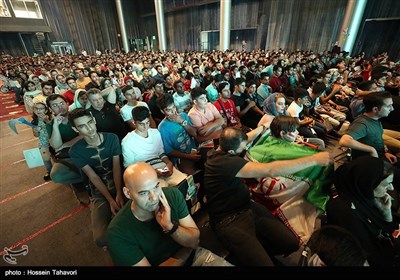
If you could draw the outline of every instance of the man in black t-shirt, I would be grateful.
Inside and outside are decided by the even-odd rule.
[[[220,138],[220,146],[215,150],[209,151],[205,169],[204,181],[207,200],[207,205],[210,218],[210,224],[219,239],[231,253],[233,257],[232,263],[236,265],[255,266],[273,266],[270,255],[289,254],[299,249],[297,237],[277,218],[272,215],[265,207],[250,200],[250,194],[248,189],[241,178],[259,178],[267,176],[282,176],[294,173],[305,168],[317,165],[327,166],[331,160],[328,152],[322,152],[311,156],[293,160],[278,161],[269,163],[250,162],[242,158],[242,154],[246,152],[248,143],[264,132],[265,128],[261,126],[246,134],[241,130],[229,127],[224,129]]]

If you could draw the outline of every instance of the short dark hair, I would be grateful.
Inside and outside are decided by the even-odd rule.
[[[90,113],[91,112],[82,108],[77,108],[68,113],[68,119],[70,123],[73,127],[77,127],[76,126],[74,122],[75,119],[85,116],[87,116],[91,118],[93,118],[92,114]]]
[[[281,137],[280,133],[281,131],[288,132],[292,132],[296,130],[299,126],[299,122],[298,122],[297,118],[292,117],[290,116],[280,115],[275,117],[272,121],[270,125],[271,135],[277,138]]]
[[[230,86],[229,82],[224,81],[226,82],[221,82],[217,87],[218,94],[219,93],[221,93],[223,89],[227,86]]]
[[[246,141],[248,140],[248,136],[247,135],[243,130],[236,128],[231,127],[227,127],[222,131],[219,142],[220,149],[225,152],[227,152],[230,150],[234,150],[238,149],[239,146],[242,141]]]
[[[364,81],[360,83],[359,83],[357,87],[359,89],[363,91],[369,91],[371,88],[375,83],[374,81]]]
[[[363,266],[367,259],[366,254],[359,242],[349,231],[341,227],[333,225],[326,225],[314,232],[308,242],[307,245],[311,252],[310,256],[316,253],[326,266]]]
[[[128,85],[124,87],[122,91],[125,96],[125,93],[129,90],[133,90],[133,87]]]
[[[294,90],[294,99],[295,101],[300,98],[303,98],[309,95],[307,90],[299,87]]]
[[[241,78],[236,78],[234,81],[234,85],[237,86],[243,83],[244,81],[245,83],[245,79]]]
[[[53,89],[53,85],[50,81],[46,81],[41,83],[41,88],[44,88],[46,86],[51,86]]]
[[[89,97],[90,96],[96,94],[101,94],[101,91],[99,89],[95,88],[92,88],[88,90],[87,93],[88,99]]]
[[[140,122],[147,118],[149,118],[150,114],[149,110],[145,107],[143,106],[138,106],[132,109],[132,117],[135,122],[138,121]]]
[[[69,80],[73,80],[75,83],[76,79],[74,77],[70,76],[66,78],[66,84],[67,82],[67,85]]]
[[[191,90],[191,96],[192,100],[196,100],[198,98],[202,95],[207,95],[207,91],[201,87],[196,87]]]
[[[174,104],[174,100],[172,95],[168,94],[164,95],[162,95],[157,98],[156,101],[157,105],[160,110],[162,110],[166,108],[172,104]]]
[[[312,92],[315,94],[321,94],[326,90],[326,86],[324,82],[315,82],[315,83],[312,88]]]
[[[55,100],[59,98],[63,99],[68,105],[68,103],[66,99],[63,95],[57,94],[51,94],[53,95],[49,95],[46,99],[46,103],[47,107],[51,108],[50,103],[50,102]]]
[[[381,108],[384,104],[384,102],[383,102],[385,99],[392,98],[392,96],[390,92],[385,91],[383,92],[373,92],[363,97],[363,101],[365,108],[365,112],[371,112],[374,107],[378,107],[378,109],[382,109]]]

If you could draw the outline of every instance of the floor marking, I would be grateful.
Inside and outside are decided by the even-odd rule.
[[[37,140],[37,138],[33,138],[33,139],[28,140],[14,144],[5,148],[6,149],[17,146],[21,144],[27,143],[32,141]]]
[[[19,105],[13,105],[9,106],[5,106],[6,109],[12,108],[19,107]]]
[[[1,201],[0,200],[0,205],[6,202],[16,199],[16,198],[25,194],[41,187],[50,183],[51,182],[47,182],[43,183],[37,186],[31,188],[22,192],[16,194],[12,196],[6,198]]]
[[[19,241],[13,245],[9,247],[6,247],[9,249],[7,250],[11,250],[18,247],[23,244],[24,244],[38,236],[43,233],[49,230],[58,224],[69,218],[73,217],[74,215],[78,214],[87,208],[88,208],[88,205],[82,205],[77,209],[64,216],[50,224],[44,227],[38,231],[27,237]],[[0,252],[0,256],[4,255],[5,251],[4,250]]]

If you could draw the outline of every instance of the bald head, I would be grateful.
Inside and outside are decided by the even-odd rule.
[[[226,127],[222,132],[220,138],[220,146],[221,150],[227,152],[230,150],[237,150],[240,145],[242,141],[247,141],[248,138],[246,134],[243,130],[231,127]]]
[[[124,180],[126,187],[130,189],[132,191],[136,188],[147,184],[151,182],[157,182],[158,180],[157,174],[150,164],[143,162],[139,162],[128,166],[124,173]]]

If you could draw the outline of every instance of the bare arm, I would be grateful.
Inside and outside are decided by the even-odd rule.
[[[113,177],[114,183],[116,190],[116,198],[115,200],[120,208],[121,207],[123,206],[123,201],[122,182],[122,174],[121,169],[120,156],[113,156]]]
[[[243,166],[241,170],[236,174],[236,177],[245,178],[256,178],[265,177],[284,176],[292,174],[309,167],[317,165],[328,166],[331,162],[330,154],[327,152],[321,152],[314,155],[301,158],[297,159],[289,160],[276,161],[268,163],[249,162]]]
[[[222,116],[221,116],[212,121],[209,122],[203,126],[198,128],[198,131],[205,136],[207,136],[214,132],[214,131],[220,127],[224,124],[224,120]]]
[[[357,150],[366,152],[370,154],[370,155],[374,157],[378,157],[377,151],[376,151],[374,147],[364,144],[352,138],[350,135],[346,134],[344,135],[343,135],[339,141],[339,145],[343,146]]]
[[[101,193],[107,200],[110,206],[111,210],[114,215],[117,213],[120,208],[117,204],[113,197],[112,197],[103,181],[101,179],[89,165],[87,165],[82,168],[82,170],[87,176],[92,183]]]
[[[247,133],[248,138],[248,142],[250,142],[257,138],[260,134],[265,133],[265,132],[269,127],[266,125],[261,125]]]
[[[342,87],[340,87],[342,86],[338,87],[333,90],[332,91],[328,96],[324,97],[320,97],[320,102],[321,104],[325,104],[327,102],[338,92],[339,92]]]

